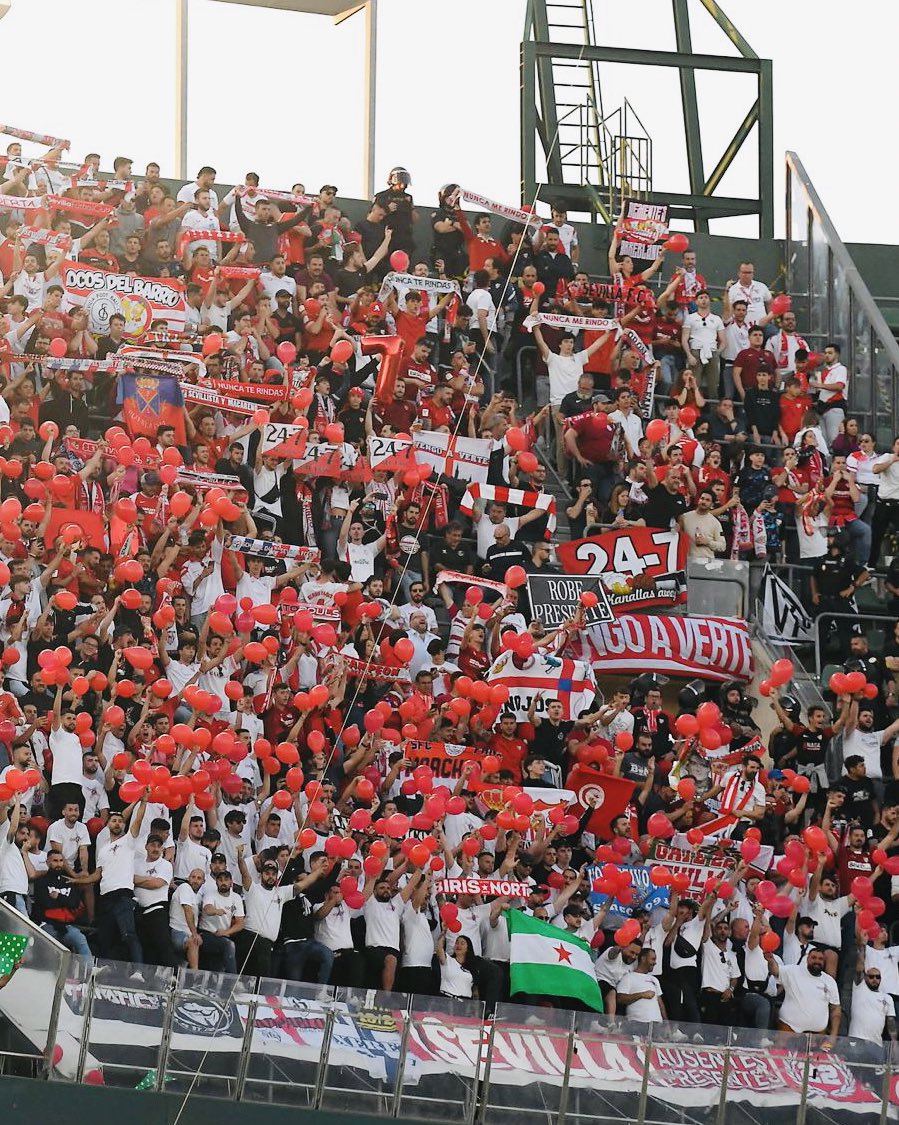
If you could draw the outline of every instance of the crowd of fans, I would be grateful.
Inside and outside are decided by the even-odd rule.
[[[848,413],[849,377],[836,342],[815,353],[798,333],[795,313],[741,262],[723,287],[710,288],[692,251],[657,258],[640,272],[612,238],[607,279],[580,268],[577,233],[561,207],[533,225],[462,211],[459,187],[448,184],[430,216],[414,207],[409,172],[399,167],[356,224],[336,204],[337,187],[265,194],[256,175],[220,197],[212,167],[172,195],[153,164],[139,177],[122,157],[106,182],[92,153],[75,181],[59,172],[59,151],[31,163],[14,143],[7,148],[0,260],[3,336],[0,638],[4,676],[0,730],[0,895],[79,955],[483,999],[490,1007],[509,996],[509,939],[503,911],[525,910],[589,941],[608,1012],[632,1017],[895,1039],[899,946],[891,943],[899,899],[899,756],[894,749],[899,633],[877,657],[848,625],[832,637],[843,671],[831,719],[787,695],[788,668],[758,701],[740,684],[663,696],[661,679],[603,683],[592,707],[568,720],[538,694],[524,721],[504,708],[509,690],[486,681],[493,659],[511,646],[565,656],[584,622],[576,604],[562,628],[547,628],[527,603],[525,575],[556,572],[547,464],[567,487],[556,513],[572,538],[633,526],[682,529],[696,558],[806,561],[810,611],[847,611],[876,566],[899,504],[899,442],[883,453]],[[115,374],[101,365],[126,343],[123,315],[98,334],[60,283],[63,259],[186,284],[186,334],[162,341],[203,361],[187,378],[244,384],[249,413],[187,402],[186,443],[165,423],[150,440],[124,432]],[[367,462],[374,440],[429,432],[489,440],[488,498],[463,511],[467,481],[425,467],[381,468]],[[532,793],[561,788],[576,763],[634,783],[632,802],[603,839],[587,830],[588,817],[535,815]],[[733,863],[697,891],[656,857],[655,845],[675,834],[686,851],[718,843]],[[378,363],[357,348],[360,335],[400,335],[407,351],[389,402],[374,399]],[[438,896],[436,879],[467,875],[527,883],[527,897]],[[449,786],[407,752],[409,740],[472,748]],[[266,452],[261,437],[272,421],[299,428],[305,454]],[[324,477],[298,468],[317,445],[337,453],[338,471]],[[617,327],[566,332],[550,314],[617,320]],[[104,542],[88,541],[76,513],[100,516]],[[826,767],[835,738],[845,755],[839,777]],[[712,723],[723,755],[708,751],[700,735]],[[641,892],[619,882],[641,868],[649,876]],[[48,194],[70,202],[55,210],[27,202]],[[648,891],[668,891],[665,905],[643,909]],[[483,803],[486,789],[504,795],[498,809]],[[284,388],[284,396],[259,399],[258,387]]]

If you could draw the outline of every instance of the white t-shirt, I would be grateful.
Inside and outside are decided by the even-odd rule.
[[[480,332],[480,321],[477,312],[482,309],[487,313],[487,329],[491,332],[496,331],[496,309],[489,292],[485,289],[480,288],[472,291],[466,299],[465,303],[472,310],[471,325],[471,333],[473,338],[479,341],[482,339]]]
[[[558,406],[565,395],[576,391],[579,379],[588,360],[588,356],[584,350],[568,356],[562,356],[551,351],[546,360],[549,376],[550,402],[552,406]]]
[[[366,924],[365,944],[367,948],[386,948],[400,950],[400,920],[403,906],[402,901],[394,897],[387,902],[379,902],[373,895],[366,902],[362,911]]]
[[[79,846],[90,846],[90,838],[86,826],[82,821],[78,820],[70,827],[66,824],[65,820],[61,818],[50,825],[47,834],[48,847],[57,844],[69,866],[73,866],[78,858]]]
[[[814,939],[817,945],[826,945],[839,950],[842,944],[841,919],[850,909],[847,895],[831,900],[825,900],[820,894],[813,900],[804,897],[800,902],[799,915],[811,917],[816,923]]]
[[[828,1006],[839,1004],[839,992],[835,980],[825,972],[816,977],[808,972],[805,960],[796,966],[781,966],[779,973],[779,980],[784,990],[784,998],[779,1017],[787,1026],[797,1033],[812,1032],[819,1033],[828,1030],[830,1014]]]
[[[739,352],[749,347],[749,334],[750,324],[747,319],[740,323],[733,319],[725,324],[724,332],[725,336],[725,346],[722,353],[725,360],[733,363]]]
[[[732,304],[739,299],[747,302],[747,308],[746,323],[750,325],[754,324],[766,314],[766,303],[771,301],[772,295],[768,287],[759,281],[753,280],[749,286],[744,286],[738,281],[729,288],[729,299]]]
[[[663,1018],[659,1001],[662,994],[661,984],[657,976],[629,970],[618,982],[617,989],[618,994],[630,995],[653,990],[655,994],[654,999],[644,998],[638,999],[627,1005],[626,1012],[627,1019],[645,1022],[660,1022]]]
[[[176,201],[180,203],[185,202],[194,204],[196,191],[200,190],[196,181],[185,184],[179,191],[176,197]],[[219,201],[216,191],[212,188],[208,189],[210,200],[210,214],[218,211],[219,205]]]
[[[273,942],[277,939],[279,930],[283,905],[293,897],[294,891],[292,886],[277,886],[269,891],[260,883],[252,883],[249,890],[245,892],[246,929]]]
[[[94,777],[82,776],[82,790],[85,800],[85,805],[83,817],[85,822],[97,816],[104,810],[109,810],[108,796],[102,778],[102,773],[98,772]]]
[[[891,996],[880,989],[872,991],[864,981],[853,984],[849,1030],[849,1037],[881,1044],[886,1018],[895,1016],[894,1004]]]
[[[138,842],[127,829],[122,835],[114,839],[110,837],[101,845],[98,843],[96,854],[96,867],[103,869],[100,884],[100,896],[116,890],[134,890],[134,882],[135,864],[137,857]]]
[[[430,967],[434,953],[434,941],[426,912],[415,909],[410,901],[404,905],[401,918],[403,945],[402,967],[411,968]]]
[[[216,231],[220,229],[220,225],[213,209],[209,210],[204,217],[198,209],[194,208],[185,214],[181,223],[181,230],[186,231]],[[217,260],[220,255],[220,243],[213,239],[199,239],[186,244],[192,256],[200,247],[207,249],[213,261]]]
[[[679,935],[698,952],[701,944],[704,931],[704,921],[697,917],[686,922],[679,929]],[[697,966],[697,956],[687,957],[682,957],[675,951],[676,937],[671,947],[670,964],[672,969]]]
[[[830,367],[823,368],[818,380],[825,389],[821,389],[818,393],[818,399],[820,403],[827,403],[834,399],[840,399],[844,400],[848,398],[848,372],[845,366],[839,362]],[[842,389],[826,389],[835,384],[842,384]]]
[[[173,876],[172,864],[162,856],[158,859],[151,861],[145,856],[135,861],[134,868],[135,876],[162,879],[166,881],[163,886],[156,888],[135,887],[135,901],[143,910],[153,906],[168,904],[169,894]]]
[[[78,734],[66,731],[60,727],[50,732],[49,745],[53,755],[52,782],[53,786],[65,783],[76,784],[80,787],[83,781],[82,761],[84,752]]]
[[[8,840],[8,825],[4,824],[0,830],[0,893],[13,893],[27,896],[28,890],[28,877],[21,851],[14,841]]]
[[[447,954],[445,962],[440,967],[440,991],[454,997],[461,998],[471,998],[472,994],[473,981],[472,974],[466,969],[453,957]],[[453,934],[448,936],[453,939]]]
[[[711,312],[705,315],[695,312],[687,315],[684,319],[684,325],[688,330],[688,339],[691,352],[703,363],[711,359],[718,347],[718,333],[724,331],[724,324],[720,317]]]
[[[495,543],[494,533],[499,524],[493,524],[485,513],[481,517],[476,525],[477,553],[479,558],[485,559],[487,550]],[[514,540],[519,526],[519,517],[507,516],[500,522],[508,527],[511,539]]]
[[[866,949],[865,968],[879,968],[882,977],[881,984],[882,990],[892,995],[899,995],[899,946],[892,946],[881,949],[868,945]]]
[[[258,283],[264,294],[270,297],[273,310],[276,306],[276,294],[283,290],[289,292],[292,298],[296,295],[297,288],[296,281],[287,275],[276,277],[271,271],[262,271]]]
[[[245,597],[249,597],[255,605],[269,604],[271,600],[271,595],[276,584],[277,578],[268,576],[253,577],[248,573],[244,573],[238,582],[236,589],[236,595],[238,603]]]
[[[731,980],[740,978],[741,974],[734,952],[728,949],[723,951],[710,940],[706,940],[703,947],[701,987],[713,989],[718,992],[723,992],[731,987]]]
[[[877,495],[879,499],[888,500],[899,499],[899,462],[892,462],[892,453],[886,453],[879,456],[876,460],[876,464],[888,463],[886,470],[877,476],[878,486]]]
[[[374,574],[374,566],[376,555],[374,543],[353,543],[348,540],[343,551],[343,559],[351,565],[351,582],[364,583]]]
[[[201,914],[199,929],[204,931],[213,933],[230,928],[236,918],[245,917],[245,910],[242,898],[232,889],[228,895],[223,895],[216,889],[210,892],[203,889],[200,896],[200,907],[202,913],[202,908],[208,905],[226,912],[221,915]]]
[[[881,748],[884,730],[863,731],[857,727],[850,735],[844,735],[843,744],[843,756],[844,762],[850,755],[859,755],[864,759],[866,776],[871,779],[882,779]]]
[[[169,925],[173,929],[190,933],[190,928],[184,912],[184,906],[192,908],[194,927],[197,928],[199,910],[198,901],[198,894],[189,883],[182,883],[176,889],[170,901],[169,912]]]
[[[203,871],[205,875],[209,875],[211,860],[211,853],[209,849],[198,842],[188,838],[177,842],[175,855],[174,876],[180,880],[186,880],[192,870],[198,869]]]
[[[352,915],[350,910],[342,900],[326,914],[328,915],[315,921],[315,938],[334,952],[353,949],[353,940],[350,925]]]
[[[611,949],[607,949],[602,952],[594,964],[594,973],[597,979],[611,985],[616,988],[622,978],[632,973],[636,961],[629,963],[625,962],[620,950],[614,945]],[[554,925],[557,919],[553,919]]]
[[[16,279],[13,285],[13,294],[23,296],[27,299],[28,303],[26,312],[29,313],[35,309],[43,306],[46,292],[46,280],[44,272],[38,272],[32,277],[22,271]]]

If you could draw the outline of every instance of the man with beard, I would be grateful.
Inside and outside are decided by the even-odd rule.
[[[820,1049],[830,1049],[838,1032],[841,1016],[838,986],[833,977],[825,973],[825,953],[818,949],[810,949],[803,963],[791,966],[781,965],[771,952],[767,956],[769,969],[784,989],[784,998],[776,1030],[797,1034],[810,1033],[827,1035]]]

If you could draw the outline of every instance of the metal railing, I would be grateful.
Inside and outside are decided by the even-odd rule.
[[[899,429],[899,401],[896,394],[896,377],[899,370],[899,345],[829,217],[799,157],[793,152],[786,153],[786,237],[785,252],[789,291],[806,294],[794,304],[799,322],[807,326],[811,334],[840,343],[843,361],[849,371],[849,396],[851,411],[876,433],[878,422],[888,444]]]
[[[46,1019],[54,1004],[57,975],[40,936],[6,989],[0,990],[0,1064],[5,1072],[22,1073],[17,1039],[30,1045],[34,1077],[45,1075],[52,1081],[205,1096],[232,1101],[466,1125],[519,1125],[523,1119],[549,1125],[604,1125],[608,1123],[708,1125],[769,1122],[778,1110],[784,1121],[836,1121],[896,1117],[899,1101],[893,1082],[899,1061],[895,1045],[838,1038],[830,1049],[821,1036],[668,1022],[648,1024],[592,1013],[502,1004],[488,1021],[480,1001],[346,989],[111,962],[68,961],[55,1022]]]

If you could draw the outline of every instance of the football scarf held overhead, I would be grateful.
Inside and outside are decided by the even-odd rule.
[[[618,319],[598,318],[565,314],[545,313],[541,312],[527,317],[522,323],[529,333],[534,327],[539,324],[574,332],[581,330],[585,330],[605,332],[620,330],[620,325]]]
[[[443,569],[437,573],[434,582],[434,591],[436,592],[441,584],[448,582],[460,582],[469,585],[497,591],[504,597],[508,597],[509,589],[506,584],[483,577],[460,572]]]
[[[320,551],[314,548],[286,543],[278,543],[242,535],[229,534],[225,536],[224,545],[230,551],[253,555],[274,560],[296,560],[317,563],[321,556]]]
[[[390,292],[391,288],[395,288],[402,293],[408,290],[429,292],[437,294],[456,293],[460,292],[458,282],[452,280],[427,277],[420,277],[404,273],[391,271],[385,277],[378,295],[378,300],[383,302]]]
[[[100,202],[70,199],[55,195],[49,195],[44,198],[51,212],[62,211],[104,218],[112,216],[115,210],[114,206]]]
[[[466,745],[413,739],[403,741],[404,754],[418,766],[425,765],[432,769],[435,783],[453,786],[463,775],[463,765],[470,761],[479,762],[484,756],[484,751]]]
[[[185,403],[205,405],[221,411],[240,414],[250,418],[256,411],[259,405],[238,398],[222,395],[205,386],[181,382],[180,387]]]
[[[480,209],[518,222],[525,226],[539,227],[545,221],[532,212],[500,203],[464,188],[461,188],[461,194],[467,203],[471,204]]]
[[[242,397],[262,402],[276,402],[283,401],[290,396],[291,390],[290,384],[270,384],[248,383],[232,380],[209,379],[201,385],[227,397],[232,396]]]
[[[43,197],[20,197],[12,195],[0,194],[0,209],[5,210],[42,210],[45,206],[45,201]]]
[[[19,128],[4,124],[0,126],[0,134],[2,134],[49,147],[68,149],[70,145],[70,140]]]
[[[490,501],[497,503],[516,505],[530,510],[535,509],[547,512],[547,526],[544,536],[549,541],[556,528],[556,508],[555,499],[550,493],[536,492],[473,482],[470,483],[460,504],[460,510],[469,517],[473,516],[474,505],[477,500]]]

